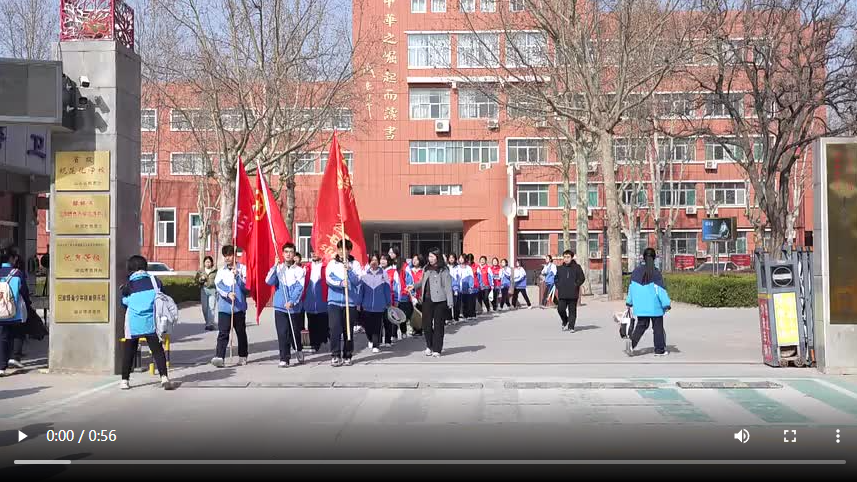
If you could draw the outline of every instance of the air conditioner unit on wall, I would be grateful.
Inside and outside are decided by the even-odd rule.
[[[697,250],[696,255],[697,258],[707,258],[707,252],[703,250]]]
[[[527,217],[529,213],[527,208],[518,208],[517,211],[517,216],[520,217]]]
[[[589,258],[592,259],[599,259],[601,258],[601,254],[600,251],[591,251],[589,254]]]
[[[706,170],[717,170],[717,161],[715,160],[706,160],[704,166]]]
[[[587,167],[588,173],[595,173],[597,172],[598,164],[594,162],[590,162]]]
[[[438,119],[440,120],[435,120],[435,132],[449,132],[450,130],[450,124],[448,119]]]
[[[587,217],[592,218],[594,213],[594,211],[592,207],[588,207],[587,210]]]
[[[490,130],[495,130],[499,129],[499,121],[496,119],[489,119],[487,122],[487,128]]]
[[[536,120],[535,125],[538,128],[543,128],[547,127],[547,121],[545,118],[541,118]]]
[[[480,171],[484,171],[489,169],[491,168],[491,164],[489,163],[480,163],[479,165],[479,169]]]
[[[688,215],[696,215],[697,213],[697,207],[695,206],[688,206],[687,208],[686,206],[685,213]]]

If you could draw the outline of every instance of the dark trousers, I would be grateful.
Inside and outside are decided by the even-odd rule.
[[[310,343],[313,349],[318,350],[323,343],[329,340],[329,333],[328,313],[307,313]]]
[[[648,328],[651,321],[654,335],[654,346],[656,355],[665,353],[666,349],[665,332],[663,324],[663,317],[652,317],[638,316],[634,330],[631,336],[632,348],[635,348]]]
[[[550,293],[554,285],[551,283],[545,283],[544,288],[545,288],[543,298],[541,301],[541,305],[543,306],[547,306],[549,301],[551,301],[550,298]]]
[[[401,309],[405,316],[406,321],[399,323],[398,328],[401,332],[403,336],[407,333],[407,326],[413,314],[414,310],[413,304],[409,301],[399,301],[398,307]],[[397,339],[397,336],[394,327],[393,337]]]
[[[493,292],[493,307],[494,311],[496,311],[502,306],[501,293],[501,288],[497,287],[496,287],[492,290]]]
[[[138,348],[139,342],[139,338],[131,338],[124,341],[122,365],[121,370],[121,376],[123,380],[129,380],[134,361]],[[165,352],[162,345],[157,335],[150,335],[145,337],[147,343],[154,359],[159,375],[164,376],[168,375]]]
[[[21,361],[23,348],[23,343],[25,335],[23,334],[25,327],[23,323],[9,324],[0,325],[0,370],[5,370],[8,366],[8,360],[12,359]]]
[[[501,290],[501,298],[500,305],[501,307],[505,306],[507,307],[511,307],[510,300],[509,289],[511,288],[507,287],[503,287],[499,290]]]
[[[434,352],[441,353],[443,348],[444,332],[448,309],[448,305],[444,302],[434,303],[428,299],[422,304],[423,312],[423,329],[427,348]]]
[[[451,312],[451,319],[458,321],[461,315],[461,305],[462,299],[460,294],[453,294],[453,309]]]
[[[480,299],[481,303],[485,306],[485,312],[490,312],[491,307],[490,298],[491,288],[487,289],[482,289],[480,292],[481,297]]]
[[[367,339],[371,343],[376,347],[381,344],[381,338],[382,324],[386,317],[384,312],[374,312],[362,311],[362,326],[364,326]]]
[[[335,358],[341,358],[348,359],[352,358],[353,348],[354,344],[353,339],[353,335],[354,323],[358,316],[357,311],[355,307],[349,307],[348,310],[351,322],[349,331],[346,321],[346,308],[342,306],[328,305],[328,313],[330,332],[330,340],[331,356]]]
[[[463,314],[465,318],[471,318],[475,317],[476,313],[476,300],[477,294],[471,293],[467,293],[465,294],[460,294],[463,298],[462,304],[463,306]]]
[[[300,333],[303,327],[303,313],[294,313],[290,315],[288,313],[277,310],[275,313],[275,321],[278,343],[280,361],[290,361],[291,350],[294,346],[296,352],[301,352],[303,349],[302,341]]]
[[[246,312],[240,311],[233,314],[220,312],[218,314],[218,334],[216,348],[216,357],[221,358],[225,358],[231,330],[234,326],[238,345],[238,353],[239,357],[248,357],[248,342],[246,330]]]
[[[559,298],[557,305],[557,309],[562,322],[563,327],[567,326],[572,329],[575,327],[577,316],[577,311],[578,299],[571,299]]]
[[[382,317],[383,338],[385,344],[391,344],[394,332],[398,327],[394,326],[392,322],[390,322],[385,311]]]
[[[526,302],[528,307],[532,305],[528,297],[526,288],[515,288],[513,297],[512,301],[512,305],[516,307],[516,308],[520,306],[518,299],[519,294],[521,294]]]

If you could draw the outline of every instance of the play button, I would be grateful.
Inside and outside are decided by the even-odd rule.
[[[28,438],[28,435],[19,430],[18,433],[18,441],[19,443]]]

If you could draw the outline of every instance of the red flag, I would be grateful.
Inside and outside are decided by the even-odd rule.
[[[267,305],[274,291],[274,287],[269,286],[265,279],[269,270],[274,263],[279,261],[282,245],[291,241],[290,235],[281,215],[279,208],[273,200],[272,194],[261,172],[261,168],[257,166],[257,172],[253,224],[248,245],[245,249],[245,258],[247,266],[248,287],[251,296],[256,302],[256,318],[258,322],[262,311]]]
[[[253,227],[255,198],[251,184],[242,161],[239,156],[236,168],[235,207],[233,221],[233,244],[242,249],[246,249],[250,241],[251,231]]]
[[[343,238],[351,240],[353,245],[352,255],[362,263],[366,263],[366,253],[365,242],[348,168],[341,151],[335,134],[334,134],[328,158],[329,160],[322,178],[316,208],[315,221],[312,232],[312,242],[314,250],[327,262],[336,255],[338,242]]]

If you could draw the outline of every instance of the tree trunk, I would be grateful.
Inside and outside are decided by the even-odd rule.
[[[286,197],[286,210],[285,221],[287,228],[292,235],[293,239],[296,239],[295,229],[294,225],[296,202],[295,185],[295,168],[294,163],[298,161],[289,158],[285,163],[286,170],[285,175]],[[302,253],[305,257],[309,253]]]
[[[218,238],[220,246],[234,245],[233,234],[233,229],[235,202],[235,174],[233,169],[233,175],[222,177],[218,181],[220,192],[220,213],[218,223]],[[222,255],[218,251],[218,264],[222,263]]]
[[[662,264],[662,271],[669,272],[674,271],[674,267],[671,243],[672,226],[669,222],[661,235],[660,245]]]
[[[618,189],[616,185],[616,178],[614,170],[615,161],[611,142],[612,136],[606,132],[600,132],[597,140],[602,166],[606,199],[607,233],[609,250],[608,269],[608,300],[620,300],[623,296],[622,268],[621,255],[621,217],[619,207]]]
[[[570,203],[571,186],[570,185],[570,176],[569,172],[570,166],[567,161],[563,167],[563,173],[562,196],[564,196],[562,223],[562,233],[564,249],[570,249],[570,217],[572,207]],[[561,256],[562,252],[557,254]]]
[[[590,270],[589,237],[588,196],[588,157],[583,155],[583,153],[576,153],[576,185],[577,197],[576,224],[577,228],[576,245],[578,263],[583,267],[586,278],[584,284],[581,288],[584,294],[588,295],[592,293]]]

